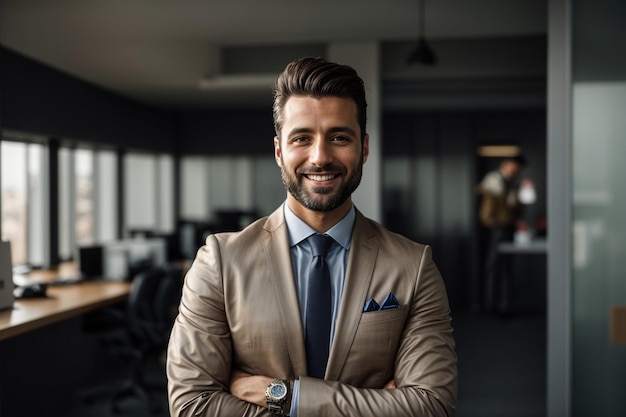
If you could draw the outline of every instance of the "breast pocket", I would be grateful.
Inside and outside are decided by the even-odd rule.
[[[363,313],[344,369],[344,374],[349,374],[355,377],[354,383],[359,386],[370,388],[380,388],[393,377],[394,368],[396,356],[408,310],[408,306],[400,306],[399,308]]]

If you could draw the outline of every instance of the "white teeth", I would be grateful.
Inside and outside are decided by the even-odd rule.
[[[330,180],[335,176],[330,174],[320,175],[316,175],[310,174],[308,175],[309,179],[310,179],[314,181],[326,181]]]

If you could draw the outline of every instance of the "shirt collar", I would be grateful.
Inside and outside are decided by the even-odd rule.
[[[299,244],[303,240],[307,239],[311,235],[317,232],[293,213],[286,201],[284,204],[284,213],[287,226],[290,245],[292,247]],[[353,204],[348,213],[341,220],[325,233],[330,236],[346,250],[349,250],[352,232],[353,227],[356,215],[356,211]]]

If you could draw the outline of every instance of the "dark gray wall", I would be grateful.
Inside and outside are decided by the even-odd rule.
[[[262,110],[256,109],[236,109],[186,113],[180,117],[181,135],[180,151],[182,155],[204,154],[209,155],[258,155],[271,156],[273,152],[273,141],[274,133],[272,115],[271,102],[268,103],[267,109]]]
[[[2,119],[0,120],[2,128],[66,139],[92,142],[130,149],[134,148],[166,152],[176,152],[176,118],[173,114],[138,103],[75,78],[16,53],[4,47],[0,47],[0,102]]]

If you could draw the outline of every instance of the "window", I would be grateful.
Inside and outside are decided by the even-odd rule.
[[[75,233],[77,245],[90,245],[94,243],[94,183],[93,179],[94,163],[94,151],[82,149],[76,149],[74,155],[75,193]]]
[[[118,230],[118,219],[117,206],[118,202],[117,185],[118,172],[117,167],[117,152],[110,150],[76,149],[61,147],[59,152],[59,257],[63,260],[71,259],[74,255],[76,247],[96,244],[117,239]]]
[[[72,258],[75,244],[75,237],[73,232],[74,216],[73,204],[74,198],[74,183],[73,179],[74,165],[73,151],[68,148],[60,148],[58,156],[59,160],[59,183],[58,190],[59,216],[58,220],[59,224],[59,258],[62,260],[68,260]]]
[[[117,154],[113,151],[99,150],[95,156],[94,177],[95,189],[94,193],[95,213],[94,223],[95,225],[95,234],[97,242],[104,242],[115,240],[118,234],[118,199],[117,186],[118,188]]]
[[[180,183],[181,197],[180,218],[187,221],[209,222],[213,220],[216,212],[220,210],[228,209],[254,211],[260,216],[269,214],[285,200],[285,190],[280,180],[280,170],[272,156],[255,157],[241,156],[217,156],[213,157],[195,156],[185,156],[181,158],[181,170]]]
[[[58,150],[58,184],[52,184],[58,191],[58,217],[52,221],[58,221],[58,256],[61,261],[73,259],[77,246],[98,244],[126,237],[131,230],[145,230],[161,234],[172,234],[175,230],[174,169],[175,165],[173,156],[142,153],[128,153],[123,160],[125,176],[123,195],[118,188],[119,153],[114,150],[61,146]],[[14,265],[48,266],[50,262],[50,237],[49,150],[44,138],[10,132],[10,140],[5,133],[0,143],[2,239],[11,241]],[[126,236],[120,236],[120,196],[124,198],[123,207],[124,228]]]
[[[27,147],[25,143],[2,141],[0,150],[1,160],[2,218],[2,240],[11,241],[13,264],[26,264],[28,260],[27,239],[27,224],[28,220],[27,211]]]
[[[127,232],[134,230],[148,230],[159,233],[171,233],[175,230],[174,195],[174,165],[173,158],[168,155],[158,155],[139,153],[130,153],[124,156],[124,202],[125,228]]]
[[[3,140],[0,149],[2,170],[1,174],[2,204],[2,240],[7,240],[11,242],[12,250],[12,260],[14,265],[29,264],[35,266],[42,266],[47,264],[49,258],[46,244],[49,234],[49,221],[48,186],[45,173],[47,168],[47,146],[42,144]]]

